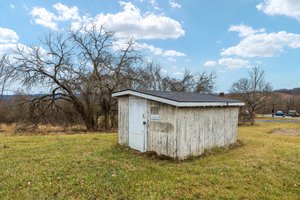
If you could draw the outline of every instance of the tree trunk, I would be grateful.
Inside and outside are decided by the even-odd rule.
[[[109,130],[111,129],[110,122],[110,117],[111,107],[110,96],[109,96],[108,100],[104,99],[103,99],[102,103],[102,107],[104,114],[104,124],[105,130]],[[108,94],[110,95],[112,94]]]
[[[106,130],[110,130],[111,126],[110,128],[110,112],[108,108],[106,111],[105,109],[104,115],[105,129]]]
[[[84,107],[82,103],[75,97],[74,96],[72,103],[74,107],[81,116],[85,124],[88,131],[97,131],[98,129],[98,123],[97,116],[96,116],[90,112],[87,111]]]
[[[85,123],[86,127],[88,131],[97,131],[98,129],[98,123],[96,119],[93,118],[95,117],[90,116],[86,116],[84,117],[83,118],[83,119]]]
[[[250,116],[250,121],[251,125],[254,125],[255,123],[255,117],[256,113],[255,112],[255,108],[252,107],[251,109]]]
[[[76,107],[78,112],[79,112],[85,124],[88,131],[97,131],[98,129],[98,124],[97,117],[92,115],[93,114],[87,113],[86,113],[84,109],[80,107]]]

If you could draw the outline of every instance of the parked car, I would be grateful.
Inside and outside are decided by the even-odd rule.
[[[275,116],[280,116],[284,117],[285,115],[286,114],[282,111],[276,111]]]
[[[289,110],[287,114],[287,116],[298,117],[299,115],[299,113],[295,110]]]

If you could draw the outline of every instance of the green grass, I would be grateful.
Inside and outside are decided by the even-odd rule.
[[[278,128],[300,128],[300,124],[268,123],[259,123],[254,127],[239,127],[239,138],[245,146],[230,150],[219,151],[215,154],[179,163],[168,160],[152,160],[134,153],[126,148],[117,146],[117,134],[104,134],[33,136],[12,136],[0,135],[0,199],[273,199],[299,199],[300,195],[300,137],[295,136],[279,135],[270,134],[270,130]]]

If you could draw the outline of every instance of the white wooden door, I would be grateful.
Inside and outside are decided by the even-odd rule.
[[[141,98],[130,97],[129,104],[129,146],[134,149],[144,152],[146,151],[146,147],[147,127],[146,129],[147,123],[147,111],[146,100]]]

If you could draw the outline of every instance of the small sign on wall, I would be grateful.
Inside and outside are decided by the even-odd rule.
[[[160,119],[160,115],[156,114],[151,114],[151,120],[154,121],[159,121]]]

